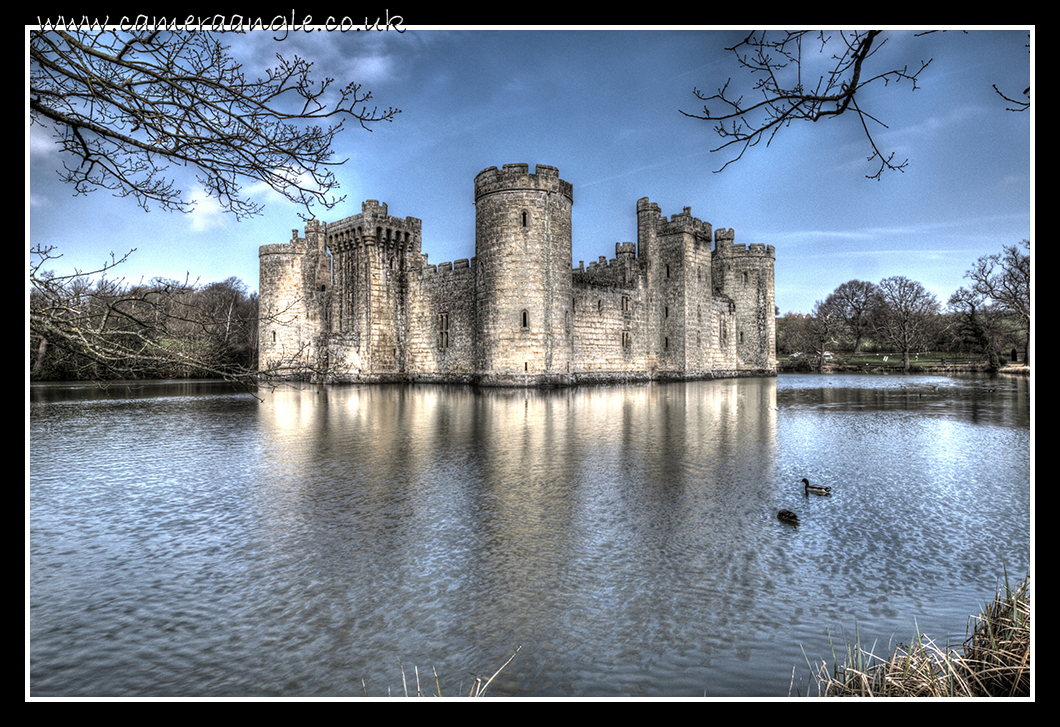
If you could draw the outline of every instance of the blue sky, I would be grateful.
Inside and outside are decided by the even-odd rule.
[[[809,310],[844,281],[902,275],[921,282],[944,303],[977,258],[1033,236],[1033,112],[1009,113],[991,84],[1017,96],[1033,81],[1027,29],[950,32],[917,37],[909,30],[894,30],[880,53],[880,63],[916,66],[932,57],[915,93],[907,84],[872,89],[858,103],[888,126],[874,129],[876,142],[910,162],[906,171],[871,181],[868,144],[855,116],[789,127],[720,173],[731,152],[710,153],[718,139],[709,124],[680,114],[702,110],[693,88],[714,91],[729,78],[750,90],[750,80],[726,49],[747,35],[742,30],[478,30],[420,29],[411,24],[403,32],[292,33],[282,42],[263,32],[227,37],[249,71],[259,71],[279,53],[303,55],[339,81],[356,80],[372,91],[375,103],[402,109],[395,121],[368,132],[352,126],[339,136],[335,155],[349,160],[336,171],[347,201],[321,217],[329,222],[359,213],[361,200],[386,201],[391,215],[423,219],[423,249],[432,264],[474,256],[473,177],[483,169],[509,163],[550,164],[574,187],[574,263],[614,256],[615,242],[636,240],[635,202],[647,196],[668,216],[691,206],[692,214],[719,227],[734,227],[737,243],[765,243],[776,247],[776,300],[781,313]],[[287,241],[300,222],[297,207],[263,190],[254,196],[267,204],[262,217],[240,223],[204,199],[193,214],[145,212],[131,199],[114,198],[104,190],[79,198],[58,180],[59,158],[47,134],[27,134],[27,242],[54,245],[64,257],[51,267],[59,272],[94,269],[114,254],[137,250],[120,271],[129,281],[158,276],[212,282],[234,276],[258,289],[258,246]],[[194,190],[191,172],[179,185]]]

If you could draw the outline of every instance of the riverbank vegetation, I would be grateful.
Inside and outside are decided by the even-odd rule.
[[[45,267],[57,258],[52,249],[36,249],[29,300],[30,331],[28,359],[31,380],[80,380],[217,378],[243,380],[253,375],[257,364],[258,296],[236,277],[204,285],[160,278],[135,283],[111,276],[125,258],[112,260],[95,271],[59,275]]]
[[[844,369],[959,370],[1000,370],[1004,365],[1018,362],[1027,367],[1030,360],[1030,242],[1024,241],[1018,245],[1004,246],[1002,253],[983,256],[964,274],[970,285],[957,289],[944,308],[921,284],[901,276],[892,276],[875,284],[855,279],[839,285],[826,299],[817,301],[809,314],[790,313],[776,320],[778,366],[783,371],[818,371]]]
[[[830,670],[824,661],[814,671],[820,697],[1030,697],[1031,671],[1031,635],[1030,574],[1012,587],[1007,580],[998,587],[993,601],[969,621],[968,636],[960,650],[940,646],[918,630],[908,644],[899,644],[886,656],[877,656],[873,646],[866,649],[858,641],[848,646],[842,663],[833,653],[834,665]]]

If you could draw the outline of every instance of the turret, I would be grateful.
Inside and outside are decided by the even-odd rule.
[[[571,211],[573,200],[572,186],[560,178],[557,168],[540,164],[532,175],[527,164],[512,164],[485,169],[475,178],[477,286],[477,326],[475,366],[483,383],[506,383],[531,378],[543,382],[567,375],[571,358],[572,256]]]
[[[342,335],[357,353],[361,367],[370,372],[391,375],[402,372],[405,366],[409,275],[422,265],[422,224],[420,219],[412,217],[398,218],[389,215],[387,205],[376,200],[363,201],[361,213],[327,225],[327,239],[337,272],[331,330]]]
[[[331,274],[330,259],[325,248],[324,226],[318,221],[312,220],[306,223],[305,237],[299,237],[297,229],[292,230],[292,239],[287,243],[264,245],[259,248],[259,368],[265,371],[281,371],[288,375],[298,366],[322,370],[326,356],[325,337],[329,328],[329,308],[331,292]]]
[[[776,365],[774,268],[775,264],[775,247],[761,244],[736,245],[734,231],[730,228],[716,230],[712,270],[715,291],[730,298],[735,306],[735,331],[738,366],[743,369],[775,369]]]

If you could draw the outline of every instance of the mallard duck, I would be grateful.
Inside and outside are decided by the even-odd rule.
[[[785,509],[781,509],[777,515],[778,520],[790,524],[796,525],[799,523],[798,516],[794,513]]]
[[[804,491],[807,496],[811,494],[823,496],[829,496],[831,493],[831,488],[826,486],[816,485],[811,485],[808,480],[804,478],[802,481],[804,484]]]

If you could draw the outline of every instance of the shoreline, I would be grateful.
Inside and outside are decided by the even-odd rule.
[[[1031,376],[1031,367],[1025,364],[1009,364],[993,370],[986,364],[922,365],[912,365],[907,372],[900,365],[878,366],[838,364],[827,364],[819,371],[778,365],[778,374],[791,373],[867,373],[880,374],[897,373],[946,375],[956,373],[992,373],[1017,376]]]

